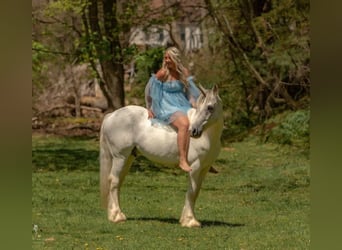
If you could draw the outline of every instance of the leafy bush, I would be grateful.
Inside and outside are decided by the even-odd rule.
[[[164,48],[162,47],[158,47],[156,48],[152,48],[145,51],[137,55],[135,59],[136,63],[136,81],[146,83],[150,77],[151,73],[154,73],[161,67],[163,58]]]
[[[292,145],[303,146],[308,149],[309,145],[309,139],[310,133],[309,129],[310,111],[308,110],[299,110],[295,112],[288,113],[283,117],[281,119],[280,123],[276,126],[272,128],[266,136],[266,140],[282,144],[287,144]],[[278,123],[274,117],[273,121],[269,121],[269,123],[274,122]]]

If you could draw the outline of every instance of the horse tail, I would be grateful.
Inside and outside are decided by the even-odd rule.
[[[107,208],[108,204],[108,199],[110,184],[109,177],[112,166],[112,156],[107,143],[104,133],[103,129],[101,126],[100,137],[100,188],[101,204],[103,208]]]

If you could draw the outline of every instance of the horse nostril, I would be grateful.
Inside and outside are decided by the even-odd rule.
[[[191,136],[194,137],[199,137],[200,136],[202,131],[200,129],[196,128],[195,128],[191,130]]]
[[[192,136],[196,136],[198,132],[198,131],[195,127],[193,130],[192,128],[191,134]]]

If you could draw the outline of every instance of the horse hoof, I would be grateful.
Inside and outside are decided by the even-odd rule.
[[[114,222],[112,223],[117,223],[126,221],[127,220],[125,215],[121,212],[117,213],[114,215],[108,217],[109,221]]]
[[[182,227],[194,228],[195,227],[201,227],[201,223],[198,221],[194,219],[193,219],[189,221],[182,221],[181,224]]]

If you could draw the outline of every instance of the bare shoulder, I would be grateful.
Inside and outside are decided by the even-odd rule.
[[[162,68],[162,69],[159,70],[156,74],[156,78],[159,80],[163,80],[165,78],[166,74],[166,70]]]

